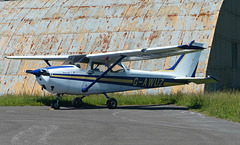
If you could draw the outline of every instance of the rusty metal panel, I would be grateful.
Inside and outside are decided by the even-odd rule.
[[[196,40],[204,43],[204,47],[210,48],[202,52],[197,72],[197,76],[205,76],[207,67],[208,59],[218,17],[223,0],[149,0],[145,1],[139,0],[110,0],[106,1],[98,0],[25,0],[21,1],[0,2],[0,61],[1,65],[0,74],[1,74],[0,87],[1,94],[12,93],[38,93],[41,91],[33,77],[24,73],[24,70],[47,66],[43,61],[15,61],[3,59],[5,55],[55,55],[93,53],[99,53],[103,52],[162,46],[183,44],[187,44],[192,40]],[[129,67],[135,69],[152,70],[156,71],[168,68],[174,64],[177,60],[178,56],[156,60],[149,60],[141,62],[133,62],[125,64]],[[196,92],[203,91],[205,85],[200,85],[190,84],[190,85],[135,91],[129,93],[151,94],[180,92]]]

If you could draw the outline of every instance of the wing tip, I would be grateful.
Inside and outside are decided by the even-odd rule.
[[[11,59],[11,56],[4,56],[5,59]]]
[[[189,45],[189,46],[193,46],[195,42],[195,40],[192,40]]]
[[[179,45],[178,48],[185,49],[194,49],[198,50],[201,49],[199,50],[207,49],[203,47],[204,43],[198,42],[197,42],[194,40],[193,40],[187,45]]]

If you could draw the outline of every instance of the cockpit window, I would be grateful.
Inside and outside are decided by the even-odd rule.
[[[119,64],[117,65],[113,68],[112,69],[110,72],[116,73],[121,72],[125,72],[125,71],[122,64]]]

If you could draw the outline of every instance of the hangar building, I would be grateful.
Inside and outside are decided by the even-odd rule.
[[[240,19],[239,0],[136,0],[40,0],[18,0],[14,1],[0,1],[0,95],[24,93],[31,94],[42,92],[40,87],[35,81],[34,76],[25,74],[23,70],[34,69],[47,66],[44,61],[32,61],[10,60],[4,59],[5,56],[14,55],[56,55],[73,54],[98,53],[112,51],[163,46],[187,44],[194,40],[202,42],[207,49],[202,52],[197,70],[197,76],[205,76],[211,74],[220,80],[218,84],[202,85],[191,84],[189,85],[143,90],[130,92],[131,93],[152,94],[182,92],[197,92],[229,88],[240,88],[239,77],[240,63],[239,54],[240,31],[239,26]],[[148,70],[155,70],[167,69],[176,62],[178,56],[174,57],[140,62],[133,62],[126,64],[130,68]],[[60,63],[54,62],[55,66]]]

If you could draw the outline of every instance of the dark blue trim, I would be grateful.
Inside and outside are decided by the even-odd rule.
[[[84,75],[70,74],[53,74],[56,75],[62,75],[73,76],[86,77],[95,77],[96,78],[100,76],[98,75]],[[117,76],[105,76],[101,78],[106,78],[119,79],[130,79],[134,77]]]
[[[191,77],[195,77],[196,72],[198,64],[198,62],[193,73],[191,76]]]
[[[177,61],[171,68],[167,69],[168,70],[175,70],[175,69],[179,64],[181,60],[182,60],[185,55],[186,54],[182,54]]]
[[[35,75],[37,77],[41,76],[40,75],[41,70],[39,69],[35,69],[37,70],[27,70],[26,73],[29,73]]]
[[[193,46],[193,45],[195,42],[195,40],[194,40],[190,42],[189,46]]]
[[[65,68],[70,68],[75,66],[54,66],[52,67],[46,67],[46,69],[52,69]]]
[[[65,74],[64,74],[55,73],[51,75],[55,75],[68,76],[83,77],[92,77],[96,78],[100,76],[98,75],[85,75],[71,74]],[[136,77],[132,77],[118,76],[103,76],[105,77],[101,77],[104,78],[119,79],[131,79]],[[50,76],[53,77],[55,76]]]
[[[51,78],[63,79],[68,80],[84,81],[88,82],[92,82],[95,81],[91,79],[87,79],[73,78],[69,78],[59,77],[51,76]],[[103,83],[109,84],[124,85],[132,86],[132,83],[117,82],[112,81],[108,81],[98,80],[98,82]],[[104,76],[103,78],[105,78]]]
[[[215,81],[219,82],[220,81],[216,78],[210,75],[207,76],[211,79],[217,80]]]
[[[202,50],[207,48],[197,46],[193,46],[185,45],[179,45],[178,48],[187,49],[201,49]]]
[[[99,83],[112,84],[118,85],[122,85],[136,87],[149,88],[164,87],[164,84],[167,83],[176,83],[185,84],[190,83],[185,80],[166,79],[163,80],[165,81],[161,83],[161,86],[159,86],[159,83],[157,86],[153,85],[157,82],[156,81],[160,83],[159,79],[164,79],[162,78],[154,78],[138,77],[132,77],[114,76],[103,76],[102,78],[108,79],[106,78],[113,79],[125,79],[132,80],[132,83],[123,82],[113,81],[102,80],[98,80]],[[64,77],[50,76],[52,78],[62,79],[69,80],[84,81],[89,82],[93,82],[96,80],[89,79],[71,78],[67,77],[67,78]],[[60,74],[59,75],[66,76],[74,76],[91,77],[98,77],[100,76],[79,75],[78,75]],[[143,86],[146,78],[147,80],[147,85],[145,86]],[[137,85],[133,85],[135,84],[135,81],[133,81],[137,78]],[[148,81],[153,80],[155,81],[150,82]],[[54,75],[58,75],[58,74],[52,74]],[[152,85],[149,85],[150,84]]]
[[[50,68],[51,66],[51,65],[48,60],[44,60],[47,64]]]

